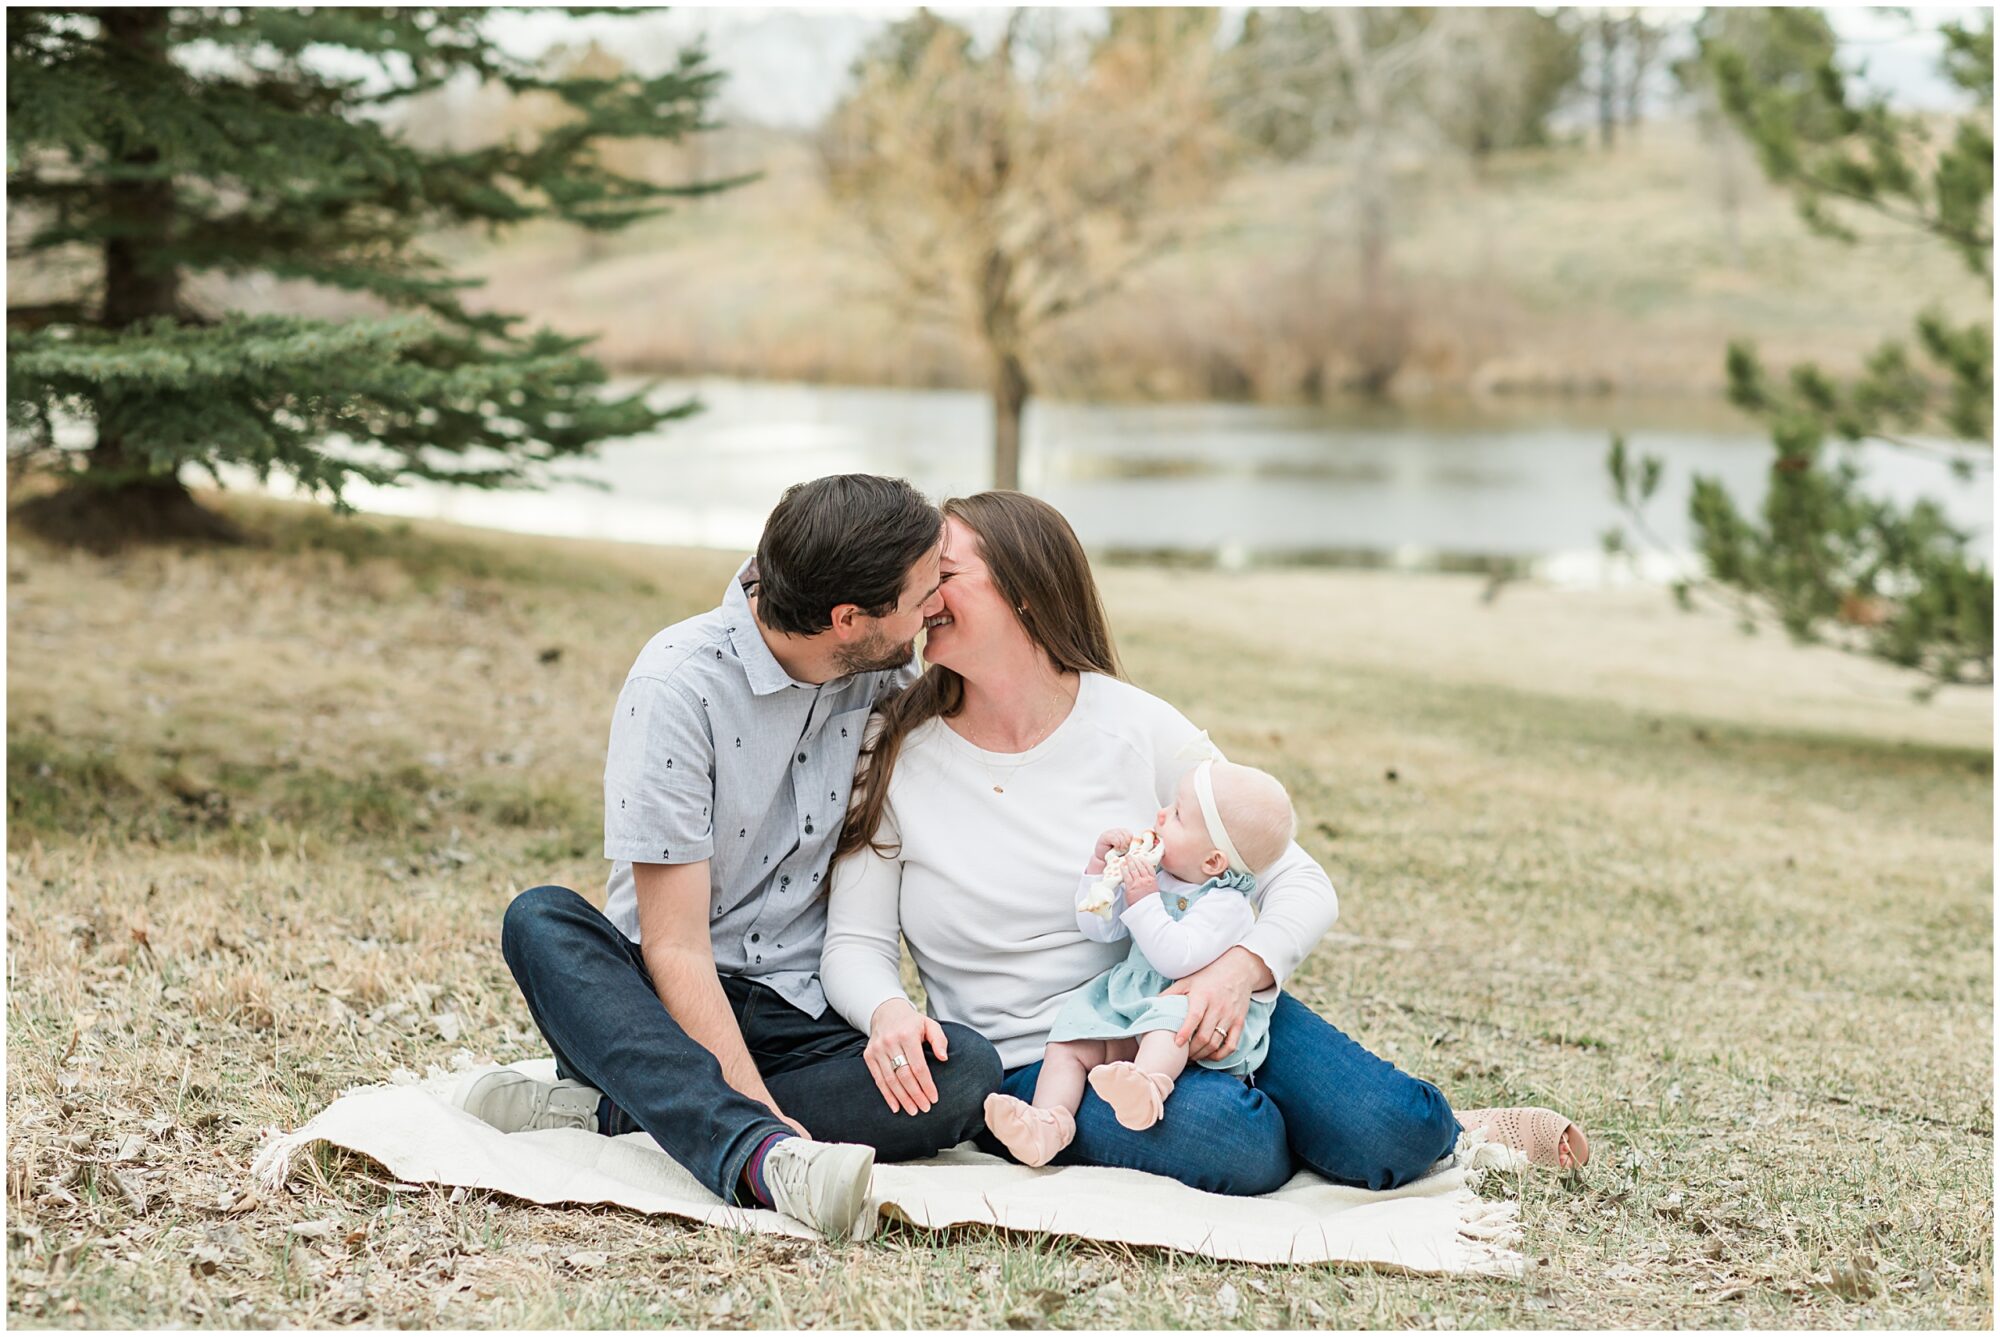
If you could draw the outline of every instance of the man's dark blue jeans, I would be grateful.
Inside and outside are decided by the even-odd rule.
[[[791,1132],[766,1106],[728,1087],[716,1058],[675,1023],[655,992],[638,944],[628,939],[585,899],[568,888],[541,885],[521,893],[505,912],[502,952],[564,1077],[584,1082],[605,1094],[599,1108],[599,1130],[609,1136],[643,1130],[704,1185],[726,1201],[749,1202],[742,1190],[742,1171],[757,1146],[771,1134]],[[913,1116],[890,1110],[861,1057],[867,1038],[830,1010],[813,1019],[775,992],[747,979],[726,975],[720,980],[748,1049],[772,1095],[817,1140],[872,1145],[882,1161],[918,1160],[981,1132],[984,1099],[1001,1084],[1001,1063],[991,1043],[963,1026],[945,1022],[950,1061],[929,1063],[940,1098],[929,1112]]]

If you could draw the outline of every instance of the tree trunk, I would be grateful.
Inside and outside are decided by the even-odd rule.
[[[992,393],[994,416],[994,488],[1018,490],[1020,484],[1021,425],[1031,385],[1020,357],[1012,352],[1000,352],[995,357],[992,378]]]
[[[179,306],[179,274],[156,258],[174,207],[173,183],[168,178],[142,178],[109,182],[104,189],[108,215],[119,230],[104,242],[105,275],[102,325],[114,331],[160,316],[172,316]],[[150,471],[127,445],[142,424],[131,420],[131,410],[110,397],[99,397],[96,407],[97,440],[90,452],[89,472],[98,484],[118,487],[145,481]],[[110,8],[100,14],[106,45],[139,69],[166,65],[165,34],[170,15],[166,9]],[[157,166],[161,157],[157,146],[141,140],[124,144],[118,158],[122,165],[143,171]]]
[[[1702,141],[1712,153],[1717,172],[1717,198],[1722,217],[1724,241],[1731,267],[1742,271],[1746,266],[1740,224],[1743,190],[1736,146],[1724,118],[1711,93],[1704,93],[1697,109],[1697,123]]]
[[[983,247],[976,277],[979,295],[980,331],[991,359],[990,382],[994,414],[994,488],[1014,490],[1019,489],[1021,419],[1030,388],[1021,353],[1025,336],[1013,282],[1017,272],[1014,257],[996,236]],[[996,140],[993,146],[998,174],[1005,175],[1005,141]],[[1009,22],[1010,40],[1014,24]]]
[[[1616,91],[1616,54],[1618,43],[1617,21],[1607,14],[1598,19],[1598,74],[1597,83],[1598,117],[1602,149],[1609,151],[1614,145],[1615,129],[1617,120]]]
[[[1398,313],[1392,313],[1389,297],[1390,183],[1386,139],[1390,100],[1366,43],[1358,11],[1344,8],[1329,12],[1350,84],[1356,127],[1350,160],[1354,166],[1349,189],[1354,214],[1360,330],[1350,344],[1359,364],[1359,381],[1366,394],[1384,395],[1403,361]]]

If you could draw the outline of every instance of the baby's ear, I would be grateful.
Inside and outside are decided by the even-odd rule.
[[[1218,876],[1229,868],[1228,858],[1221,850],[1212,850],[1209,856],[1205,858],[1201,866],[1203,873],[1210,877]]]

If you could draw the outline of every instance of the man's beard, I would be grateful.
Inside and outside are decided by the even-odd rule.
[[[915,638],[897,645],[883,634],[853,647],[843,647],[836,652],[836,660],[844,674],[893,670],[907,665],[915,656]]]

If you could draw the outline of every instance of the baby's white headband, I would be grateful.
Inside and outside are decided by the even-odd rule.
[[[1222,820],[1222,813],[1216,812],[1216,762],[1223,761],[1222,750],[1208,740],[1208,731],[1203,730],[1175,756],[1201,760],[1194,768],[1194,795],[1202,807],[1202,821],[1208,824],[1208,833],[1229,863],[1231,870],[1250,878],[1250,867],[1238,853]]]
[[[1213,794],[1212,775],[1215,759],[1209,759],[1200,763],[1194,770],[1194,786],[1207,828],[1221,852],[1225,854],[1231,869],[1239,874],[1250,875],[1251,871],[1237,852],[1220,817]]]

